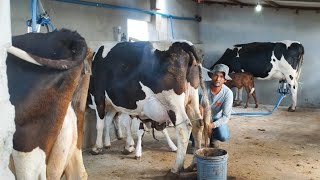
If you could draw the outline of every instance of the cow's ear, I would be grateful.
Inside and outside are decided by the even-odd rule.
[[[195,56],[190,52],[188,53],[190,58],[189,62],[189,66],[196,66],[197,64],[197,62]]]

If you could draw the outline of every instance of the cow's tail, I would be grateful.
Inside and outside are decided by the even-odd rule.
[[[300,60],[297,67],[297,74],[296,78],[297,82],[300,76],[301,71],[303,62],[303,59],[304,55],[301,55]]]
[[[250,77],[252,87],[249,88],[251,88],[250,92],[250,96],[255,90],[254,86],[255,88],[254,82],[254,78],[252,74],[251,79]]]
[[[250,96],[255,90],[255,88],[253,86],[250,91]]]
[[[155,137],[155,132],[154,134],[155,130],[154,129],[156,128],[152,128],[152,133],[153,137],[156,141],[160,141]]]
[[[205,84],[203,80],[201,69],[202,67],[200,64],[199,69],[200,85],[203,92],[203,104],[202,104],[204,109],[203,120],[204,125],[204,129],[203,136],[205,144],[205,147],[207,147],[209,143],[208,142],[209,137],[211,137],[211,134],[212,132],[210,127],[211,111],[208,98],[207,91]]]
[[[300,77],[302,66],[304,59],[304,48],[301,44],[301,48],[299,54],[300,52],[300,57],[298,57],[299,61],[297,67],[296,84],[296,86],[298,85],[298,81]]]

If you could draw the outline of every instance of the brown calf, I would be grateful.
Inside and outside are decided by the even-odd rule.
[[[257,108],[258,106],[258,104],[255,91],[254,84],[254,77],[251,73],[245,72],[242,72],[238,73],[232,73],[228,75],[233,79],[231,80],[226,82],[225,85],[227,85],[229,88],[236,87],[240,90],[243,86],[246,90],[247,94],[246,104],[245,107],[247,109],[250,96],[250,94],[252,95],[255,101],[256,106],[254,107]],[[242,104],[241,103],[237,104],[238,105]]]

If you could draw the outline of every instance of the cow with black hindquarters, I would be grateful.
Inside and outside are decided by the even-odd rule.
[[[92,57],[92,52],[89,52],[84,38],[77,33],[66,29],[43,34],[41,33],[31,33],[12,37],[12,46],[8,50],[9,53],[6,60],[7,68],[8,85],[10,101],[15,107],[15,120],[16,130],[13,137],[13,147],[11,167],[17,179],[39,179],[43,180],[48,179],[60,179],[63,175],[68,179],[87,179],[87,175],[82,158],[82,136],[84,115],[87,92],[88,91]]]
[[[199,101],[198,90],[200,85],[205,88],[202,81],[201,70],[201,61],[193,45],[188,42],[178,42],[172,43],[168,49],[162,51],[157,49],[156,43],[146,42],[122,42],[113,47],[109,52],[104,46],[100,46],[94,57],[93,66],[93,73],[91,79],[94,85],[92,94],[96,105],[98,121],[103,127],[104,118],[113,118],[115,113],[120,112],[127,123],[128,127],[131,128],[131,117],[137,117],[142,120],[148,119],[152,119],[160,124],[169,122],[174,124],[176,128],[178,142],[177,143],[178,147],[176,161],[174,166],[171,170],[172,173],[179,173],[183,168],[185,156],[190,134],[192,128],[196,141],[196,148],[200,148],[202,131],[204,127],[207,128],[210,121],[210,109],[206,107],[206,115],[203,122],[199,109]],[[102,143],[96,144],[93,150],[102,148]],[[108,112],[106,115],[106,106],[111,106]],[[199,126],[199,124],[205,124],[205,126]]]
[[[255,77],[261,80],[279,79],[280,81],[284,80],[287,82],[291,92],[292,98],[292,105],[288,109],[288,111],[296,111],[297,99],[298,82],[301,71],[302,63],[303,63],[304,49],[303,45],[299,42],[286,40],[287,41],[271,42],[257,42],[245,44],[240,44],[236,45],[231,49],[227,49],[219,60],[212,65],[211,69],[217,64],[224,64],[229,66],[230,72],[249,72]],[[241,92],[239,98],[241,102],[242,97],[242,93]]]

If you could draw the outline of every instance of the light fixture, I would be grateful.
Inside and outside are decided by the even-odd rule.
[[[257,12],[261,12],[262,8],[262,6],[259,2],[255,8],[256,13]]]

